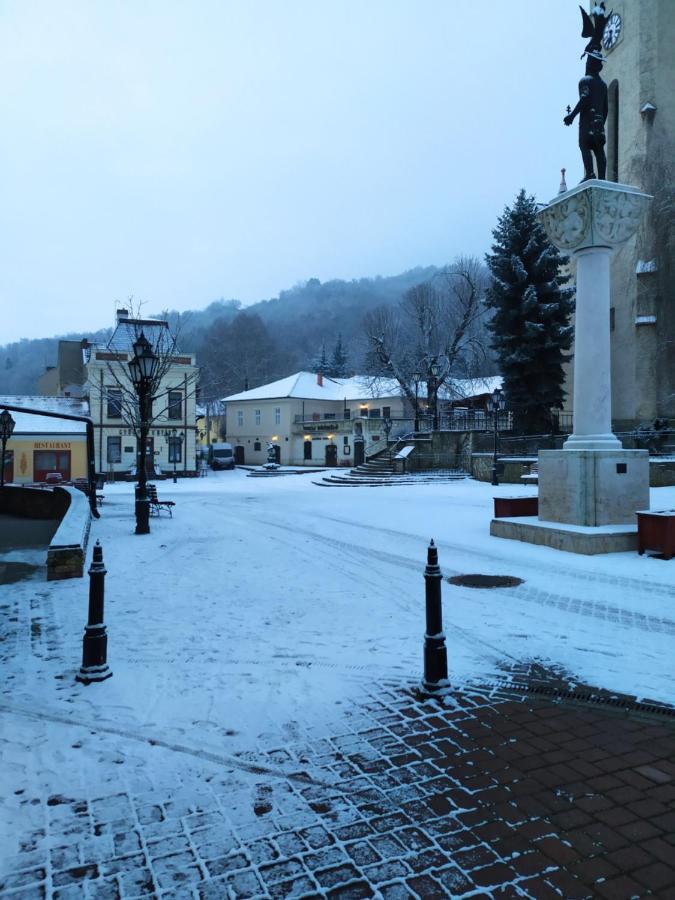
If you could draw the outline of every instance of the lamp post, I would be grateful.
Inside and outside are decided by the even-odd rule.
[[[14,430],[15,425],[15,421],[7,409],[3,409],[2,413],[0,413],[0,438],[2,445],[2,464],[0,472],[0,488],[4,488],[5,468],[6,445]]]
[[[388,445],[390,433],[392,428],[392,421],[390,417],[384,417],[382,421],[384,432],[385,430],[385,438]]]
[[[138,478],[135,507],[136,521],[135,534],[146,534],[150,533],[149,520],[150,507],[147,492],[147,478],[146,465],[147,443],[152,398],[151,393],[153,382],[158,370],[159,360],[142,332],[133,345],[133,357],[128,365],[131,379],[138,397],[140,426],[137,474]]]
[[[439,429],[438,408],[438,379],[442,368],[435,357],[429,368],[433,381],[433,430],[435,431]]]
[[[420,371],[415,371],[412,376],[415,387],[415,398],[414,421],[414,432],[419,432],[419,404],[418,400],[419,392],[419,385],[422,377]]]
[[[177,483],[177,463],[179,460],[179,448],[182,448],[183,435],[177,433],[177,427],[173,426],[171,430],[171,434],[167,436],[169,448],[169,462],[173,462],[173,484]]]
[[[505,398],[500,388],[496,388],[487,400],[487,410],[493,414],[494,442],[493,460],[492,473],[492,486],[499,486],[497,469],[498,461],[499,433],[499,414],[504,410],[506,403]]]

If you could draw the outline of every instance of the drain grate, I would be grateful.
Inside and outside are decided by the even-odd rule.
[[[478,574],[467,574],[447,578],[448,582],[453,585],[474,588],[493,588],[514,587],[523,583],[523,579],[511,576],[484,575]]]

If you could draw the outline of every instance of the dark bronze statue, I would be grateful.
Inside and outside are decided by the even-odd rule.
[[[602,37],[607,22],[611,14],[606,14],[604,1],[594,6],[590,17],[581,6],[583,24],[582,37],[591,38],[582,56],[586,56],[586,68],[584,77],[579,81],[579,101],[572,111],[568,106],[568,114],[564,118],[565,125],[571,125],[578,113],[579,117],[579,145],[584,166],[584,181],[595,178],[593,155],[597,165],[597,177],[602,180],[606,179],[605,126],[608,110],[608,97],[607,86],[600,76],[603,61],[602,52]]]

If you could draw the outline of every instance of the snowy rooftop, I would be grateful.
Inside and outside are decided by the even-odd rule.
[[[323,376],[323,385],[319,385],[316,373],[300,372],[280,380],[223,398],[223,402],[288,398],[342,401],[401,396],[401,388],[394,379],[374,379],[362,375],[344,379],[333,379]],[[441,392],[442,397],[449,400],[466,399],[491,392],[502,385],[502,376],[493,376],[485,378],[459,379],[449,383]]]
[[[224,402],[289,398],[336,401],[355,400],[399,396],[401,392],[397,382],[387,379],[374,380],[363,376],[356,376],[345,379],[333,379],[323,376],[323,383],[319,385],[316,373],[306,372],[299,372],[283,379],[223,398]]]
[[[458,379],[449,383],[447,387],[441,390],[440,395],[445,399],[453,400],[464,399],[468,399],[485,394],[491,393],[497,388],[501,388],[503,380],[501,376],[489,376],[489,377],[469,379]]]
[[[15,423],[14,434],[77,434],[86,432],[86,423],[64,419],[59,419],[26,412],[20,412],[10,411]],[[3,404],[48,412],[74,415],[89,416],[89,410],[87,402],[80,399],[67,397],[29,396],[0,396],[0,411],[3,407]]]

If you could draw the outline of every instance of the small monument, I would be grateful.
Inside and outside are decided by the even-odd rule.
[[[267,462],[262,467],[264,470],[271,471],[279,470],[280,466],[277,462],[276,445],[270,442],[267,446]]]
[[[642,450],[625,450],[611,429],[610,307],[610,261],[613,251],[635,234],[651,198],[636,187],[605,181],[604,135],[606,88],[599,76],[601,37],[607,20],[603,3],[592,10],[593,21],[582,9],[584,24],[583,37],[592,37],[584,52],[588,60],[577,106],[564,120],[567,125],[580,112],[580,144],[585,174],[580,184],[560,194],[538,213],[551,243],[576,258],[576,294],[573,405],[573,432],[561,450],[539,451],[539,518],[493,519],[491,534],[588,554],[637,549],[636,511],[649,508],[649,452]],[[594,177],[591,153],[595,156],[601,178]]]

